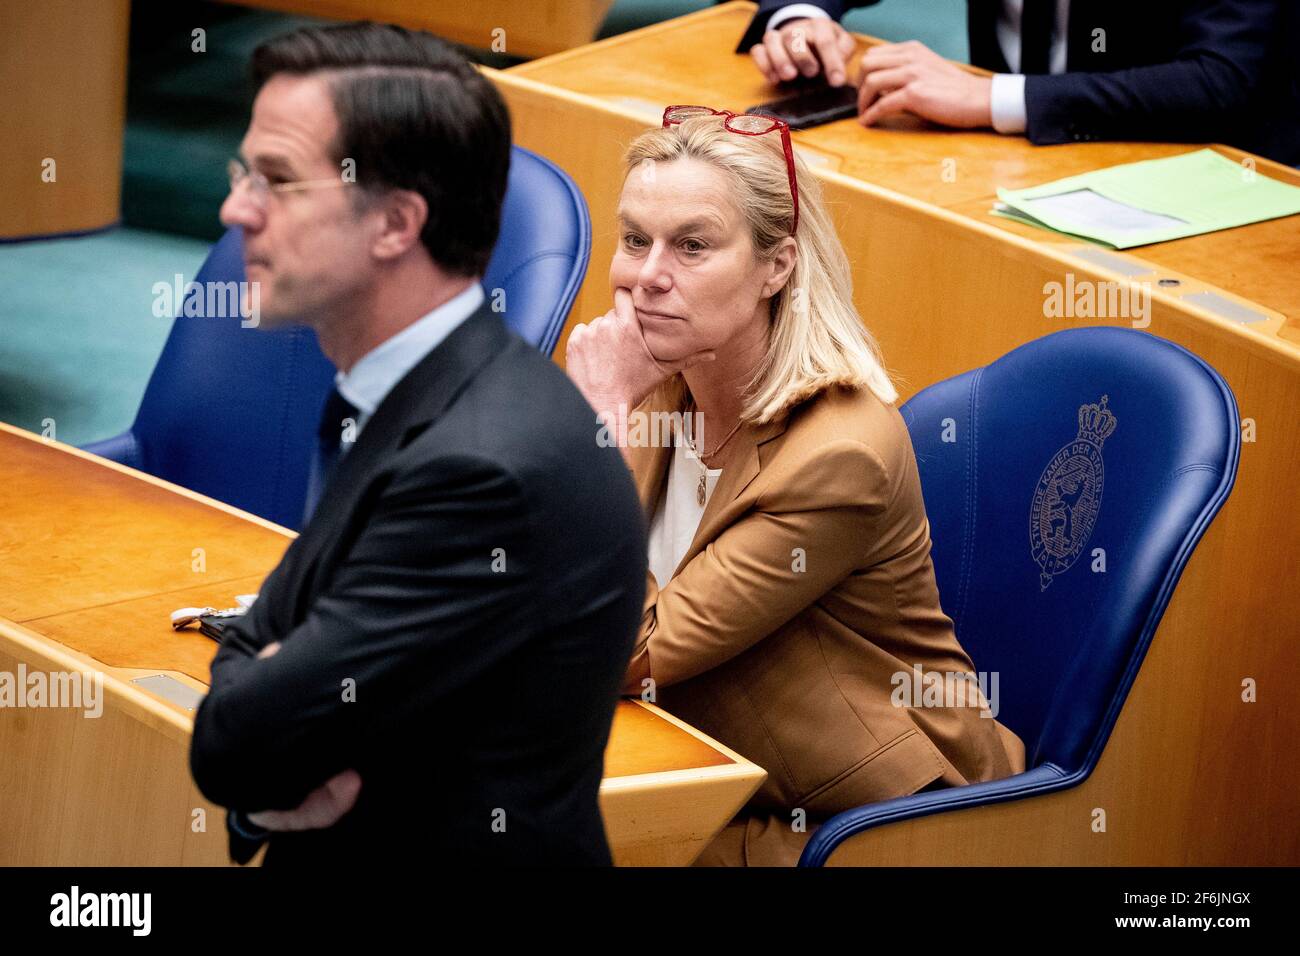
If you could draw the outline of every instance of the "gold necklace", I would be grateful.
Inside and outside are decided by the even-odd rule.
[[[743,420],[738,419],[735,425],[719,445],[713,451],[706,456],[700,452],[695,443],[693,433],[686,436],[690,448],[700,466],[701,470],[696,489],[697,502],[701,508],[706,505],[708,469],[704,462],[704,457],[712,457],[718,454],[721,450],[737,432]]]

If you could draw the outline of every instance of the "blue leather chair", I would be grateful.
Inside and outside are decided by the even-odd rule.
[[[133,426],[121,435],[85,446],[85,450],[140,469],[291,528],[300,524],[319,415],[336,371],[319,349],[314,332],[304,328],[269,331],[241,327],[240,318],[178,315],[145,392]],[[587,268],[592,232],[586,203],[573,181],[551,161],[514,146],[499,239],[482,283],[490,299],[499,298],[507,325],[548,355],[553,351]],[[234,229],[217,242],[194,280],[198,283],[244,281],[240,230]]]
[[[1239,420],[1234,396],[1218,372],[1178,345],[1133,329],[1090,327],[1057,332],[1021,347],[995,362],[924,389],[902,408],[916,452],[932,534],[934,563],[943,606],[978,671],[999,673],[998,716],[1026,745],[1026,772],[1000,780],[914,794],[839,813],[813,833],[799,865],[822,866],[840,843],[871,828],[915,817],[1035,796],[1079,785],[1094,769],[1184,567],[1234,484],[1240,448]]]

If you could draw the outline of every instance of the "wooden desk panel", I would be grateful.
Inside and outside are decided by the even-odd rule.
[[[0,616],[20,623],[76,610],[262,574],[276,564],[290,540],[286,531],[259,519],[250,522],[232,509],[221,510],[200,497],[178,496],[163,483],[144,482],[128,470],[106,467],[91,456],[50,454],[53,445],[7,430],[0,433],[0,462],[5,478],[0,487]]]
[[[217,645],[196,631],[172,631],[169,612],[183,606],[231,606],[236,594],[255,592],[290,540],[291,533],[253,516],[63,445],[0,424],[0,507],[9,518],[0,534],[0,671],[80,672],[103,675],[103,715],[89,719],[74,709],[0,708],[0,749],[6,772],[0,779],[0,865],[222,865],[228,863],[223,812],[199,795],[187,770],[193,712],[131,684],[133,679],[162,673],[203,694]],[[621,865],[685,865],[691,861],[761,785],[765,771],[651,704],[619,701],[608,745],[601,806],[615,861]],[[173,567],[168,544],[183,529],[201,529],[201,538],[223,555],[227,572],[241,562],[262,567],[243,576],[200,575]]]
[[[1023,138],[982,131],[947,131],[907,116],[866,129],[851,119],[792,134],[809,163],[934,206],[954,209],[997,228],[1029,235],[1040,243],[1064,245],[1078,242],[987,215],[999,187],[1024,188],[1098,168],[1189,152],[1199,145],[1160,143],[1083,143],[1038,148]],[[698,103],[739,111],[778,95],[746,56],[731,53],[756,7],[750,2],[732,2],[522,65],[498,74],[593,98],[627,116],[641,119],[640,128],[657,125],[664,106],[673,103]],[[1290,317],[1300,313],[1300,269],[1293,268],[1300,241],[1300,216],[1134,249],[1132,254],[1246,298]],[[571,119],[549,126],[546,136],[515,137],[521,145],[559,153],[572,149],[573,130],[585,125]],[[1257,173],[1300,185],[1300,172],[1256,156]],[[1279,246],[1290,250],[1292,267],[1283,269],[1271,252]],[[585,320],[608,309],[588,299],[579,313]],[[1215,147],[1238,162],[1249,155],[1227,147]],[[880,41],[859,36],[859,52]],[[605,271],[601,261],[593,257],[593,274]]]
[[[5,98],[2,110],[5,159],[0,166],[0,239],[42,236],[101,228],[118,221],[125,118],[128,0],[46,0],[38,5],[17,2],[0,4],[0,85]],[[53,181],[46,180],[46,160],[53,160]]]
[[[1287,742],[1300,738],[1300,712],[1293,682],[1300,665],[1300,514],[1287,503],[1300,455],[1300,269],[1300,218],[1292,217],[1110,255],[1151,289],[1149,332],[1178,343],[1210,362],[1231,385],[1254,441],[1244,441],[1237,487],[1188,564],[1096,771],[1082,785],[1054,796],[883,827],[857,837],[835,854],[833,863],[1162,865],[1297,864],[1300,860],[1300,753]],[[856,306],[879,340],[904,399],[934,382],[994,360],[1022,343],[1074,325],[1132,325],[1126,317],[1067,319],[1046,316],[1044,288],[1051,282],[1130,282],[1122,272],[1083,257],[1095,248],[988,215],[996,185],[1027,186],[1098,166],[1174,154],[1196,147],[1167,144],[1093,143],[1043,148],[991,133],[947,133],[904,122],[886,130],[864,130],[849,122],[795,135],[819,180],[854,269]],[[503,72],[488,71],[510,104],[517,142],[552,159],[574,177],[593,211],[593,260],[569,325],[605,313],[611,301],[607,268],[615,246],[613,218],[622,181],[622,152],[669,102],[743,107],[771,96],[746,59],[729,52],[754,7],[735,2]],[[1207,311],[1182,296],[1203,289],[1254,308],[1264,318],[1246,325]],[[1242,701],[1242,680],[1276,690],[1252,703]],[[1258,159],[1258,172],[1294,182],[1296,173]],[[1093,809],[1107,811],[1107,833],[1092,832]],[[939,178],[946,157],[956,157],[956,182]]]
[[[217,649],[217,644],[194,627],[178,631],[170,626],[170,612],[185,607],[234,607],[236,595],[257,593],[264,579],[264,573],[241,578],[206,583],[178,591],[170,591],[124,601],[76,610],[23,622],[30,629],[106,666],[185,674],[206,690],[210,675],[209,670]]]
[[[736,762],[715,746],[691,734],[683,734],[679,725],[674,723],[659,708],[642,706],[640,701],[623,700],[617,708],[611,732],[611,744],[605,756],[605,777],[627,777],[689,769],[695,770],[729,765]]]
[[[592,41],[614,0],[475,0],[466,4],[443,0],[219,0],[226,3],[343,20],[374,20],[427,31],[458,43],[520,57],[544,56]]]

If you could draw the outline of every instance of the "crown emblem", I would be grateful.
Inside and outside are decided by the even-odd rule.
[[[1040,588],[1045,591],[1056,576],[1066,571],[1074,564],[1090,537],[1100,511],[1104,481],[1103,443],[1117,428],[1117,418],[1107,407],[1109,395],[1103,395],[1098,403],[1078,406],[1078,434],[1076,439],[1058,450],[1043,472],[1036,487],[1030,509],[1030,536],[1031,554],[1040,568]]]
[[[1090,442],[1100,448],[1103,443],[1115,430],[1118,419],[1107,409],[1108,395],[1103,395],[1099,403],[1081,405],[1078,411],[1079,438]]]

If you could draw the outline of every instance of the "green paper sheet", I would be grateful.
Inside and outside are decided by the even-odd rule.
[[[996,215],[1120,249],[1185,237],[1300,213],[1300,189],[1235,162],[1208,148],[1176,156],[1109,167],[1021,190],[997,189],[1002,205],[992,211]]]

